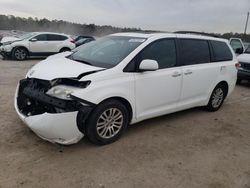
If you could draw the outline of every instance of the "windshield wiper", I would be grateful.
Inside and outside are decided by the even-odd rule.
[[[71,55],[67,57],[70,59],[78,62],[80,62],[88,65],[92,65],[92,64],[86,61],[78,59],[74,59],[72,55]]]

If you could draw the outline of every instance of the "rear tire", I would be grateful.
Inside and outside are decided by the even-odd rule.
[[[114,142],[119,139],[119,138],[126,129],[129,122],[129,115],[127,110],[125,106],[120,102],[116,100],[109,100],[102,103],[95,108],[91,113],[86,123],[86,127],[85,132],[88,139],[93,143],[99,145],[105,145]]]
[[[20,61],[22,61],[26,59],[28,55],[28,51],[24,48],[22,47],[19,47],[15,48],[12,52],[12,59]]]
[[[210,98],[209,102],[207,106],[205,106],[205,110],[212,112],[214,112],[220,109],[220,108],[223,104],[226,97],[227,93],[226,87],[222,84],[218,84],[220,85],[216,86],[211,95]]]
[[[66,47],[65,47],[61,49],[60,52],[60,53],[63,52],[71,51],[71,49]]]

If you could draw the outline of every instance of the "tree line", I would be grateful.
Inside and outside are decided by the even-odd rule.
[[[28,32],[39,31],[43,31],[58,32],[70,34],[75,35],[83,35],[102,36],[113,33],[122,32],[145,32],[139,28],[123,28],[115,27],[108,25],[103,26],[92,24],[82,24],[76,23],[60,20],[49,20],[45,18],[41,19],[31,17],[27,18],[18,17],[11,15],[0,15],[0,30],[20,30]],[[234,37],[241,38],[245,41],[250,42],[250,34],[245,35],[241,33],[228,32],[223,34],[215,33],[209,33],[220,37],[228,39]],[[150,32],[157,32],[155,31],[147,31]]]
[[[17,17],[12,15],[0,15],[0,30],[20,30],[28,32],[41,31],[57,32],[70,34],[75,35],[88,35],[101,36],[113,33],[120,32],[128,32],[141,31],[141,29],[139,28],[123,28],[115,27],[107,25],[101,26],[93,24],[81,24],[60,20],[49,20],[45,18],[41,19],[35,18],[30,17],[28,18]]]

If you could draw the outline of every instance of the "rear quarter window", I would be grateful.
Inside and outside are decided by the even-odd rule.
[[[229,61],[233,59],[233,56],[231,50],[230,50],[228,45],[224,42],[220,41],[210,41],[210,42],[212,46],[214,55],[213,60],[213,62],[222,61]]]
[[[63,41],[69,38],[67,37],[62,35],[48,34],[47,38],[48,36],[48,41]]]

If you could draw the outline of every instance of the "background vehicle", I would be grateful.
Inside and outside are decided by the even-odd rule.
[[[48,56],[57,53],[65,51],[69,51],[75,48],[75,45],[73,39],[69,36],[64,34],[45,32],[36,32],[32,33],[29,33],[21,36],[17,38],[18,37],[4,37],[2,40],[0,48],[0,52],[5,56],[11,57],[14,59],[19,60],[23,60],[27,58],[29,56]]]
[[[117,140],[125,130],[128,124],[132,124],[147,119],[194,107],[202,106],[209,111],[217,111],[222,105],[226,97],[230,95],[236,84],[238,62],[234,53],[227,40],[204,36],[180,34],[154,34],[122,33],[108,36],[79,47],[76,52],[59,57],[49,58],[33,67],[28,73],[26,78],[20,81],[15,98],[15,108],[20,118],[38,135],[44,139],[63,144],[70,144],[78,142],[84,135],[92,142],[98,144],[108,144]]]
[[[240,67],[238,69],[238,78],[237,82],[239,83],[243,80],[250,80],[250,45],[245,51],[245,52],[237,57],[238,60],[240,64]]]
[[[79,45],[86,44],[87,43],[95,40],[95,38],[91,36],[78,36],[75,40],[76,47],[81,46]]]
[[[244,44],[240,38],[230,38],[230,41],[229,42],[234,51],[237,55],[242,54],[245,50],[246,49]]]

